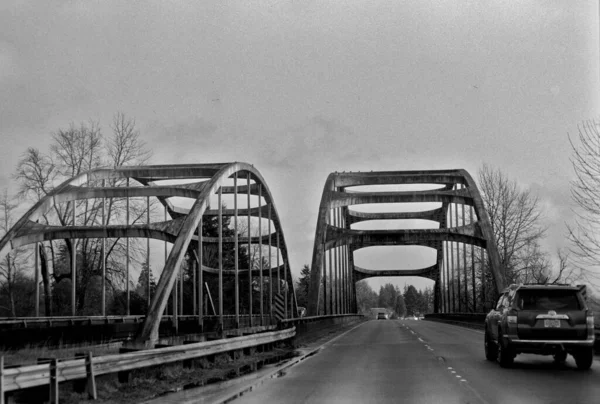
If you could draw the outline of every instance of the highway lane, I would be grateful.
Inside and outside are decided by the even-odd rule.
[[[600,403],[600,364],[596,359],[591,371],[578,371],[571,356],[564,366],[555,366],[550,356],[518,355],[514,368],[504,369],[484,358],[482,332],[429,321],[372,320],[327,343],[319,353],[288,369],[280,377],[269,380],[252,392],[245,394],[237,401],[247,403],[484,403]]]

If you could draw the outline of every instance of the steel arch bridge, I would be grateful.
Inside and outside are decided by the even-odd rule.
[[[221,329],[223,324],[223,299],[235,299],[235,325],[240,326],[238,279],[248,279],[249,309],[249,323],[252,327],[252,313],[260,314],[261,324],[265,315],[272,320],[274,315],[273,294],[279,292],[286,304],[285,315],[298,312],[284,234],[271,193],[264,179],[254,166],[240,162],[215,164],[165,165],[126,167],[92,170],[65,181],[37,203],[14,225],[0,241],[0,259],[13,249],[30,244],[37,244],[53,240],[77,240],[93,238],[102,239],[102,315],[105,315],[106,239],[125,238],[127,242],[127,309],[129,315],[129,238],[153,239],[165,241],[165,263],[154,294],[149,302],[149,307],[138,343],[151,344],[158,339],[158,329],[170,295],[176,296],[176,281],[186,254],[192,254],[194,263],[194,311],[201,327],[203,316],[203,278],[210,274],[219,278],[219,296],[217,313]],[[119,199],[126,201],[126,221],[119,224],[109,224],[105,214],[106,200]],[[131,198],[145,198],[147,203],[147,222],[131,224],[129,214]],[[258,249],[259,263],[257,268],[239,268],[237,251],[245,246],[249,254],[252,247]],[[51,225],[39,223],[44,216],[62,204],[69,220],[61,225]],[[204,266],[203,248],[205,244],[219,246],[219,268]],[[95,220],[78,226],[82,212],[77,212],[83,205],[83,216],[87,215],[84,207],[99,200],[102,207]],[[202,237],[202,222],[205,217],[218,218],[218,237]],[[223,244],[235,245],[235,269],[223,269]],[[150,220],[150,197],[164,206],[164,220],[156,222]],[[235,277],[235,296],[223,296],[223,277]],[[232,238],[223,235],[223,217],[233,218],[236,227]],[[71,304],[74,316],[76,304],[76,271],[71,271]],[[192,201],[191,209],[175,206],[169,198],[186,198]],[[233,194],[234,208],[224,209],[220,199],[223,194]],[[247,221],[247,233],[243,236],[237,231],[238,216]],[[258,218],[258,235],[251,235],[251,218]],[[260,307],[252,308],[252,295],[260,292]],[[36,284],[39,285],[38,250],[35,248]],[[238,209],[238,195],[247,199],[246,209]],[[219,199],[217,209],[210,209],[210,199],[215,196]],[[77,254],[71,254],[71,268],[77,268]],[[268,219],[268,232],[264,234],[261,224],[263,219]],[[39,317],[39,286],[36,292],[36,312]],[[272,247],[276,250],[276,266],[272,265]],[[173,243],[170,253],[166,257],[166,242]],[[177,304],[173,304],[174,319],[177,319]],[[159,184],[176,179],[177,184]],[[268,251],[263,258],[263,246],[268,246]],[[252,207],[251,198],[259,201]],[[262,290],[267,282],[269,291]],[[148,240],[148,258],[150,255],[150,244]],[[263,301],[268,309],[268,314],[263,306]],[[233,180],[233,186],[225,184]]]
[[[489,218],[474,180],[466,170],[458,169],[430,171],[337,172],[329,175],[324,186],[318,216],[313,249],[308,315],[356,312],[356,282],[366,278],[380,276],[421,276],[434,280],[434,312],[477,311],[475,306],[477,289],[483,288],[485,281],[477,288],[475,277],[475,247],[479,248],[482,258],[479,263],[487,262],[496,288],[494,294],[504,288],[504,274]],[[410,270],[399,268],[392,270],[377,270],[359,267],[354,264],[354,252],[367,246],[418,245],[433,248],[436,252],[435,264],[422,269]],[[439,223],[439,229],[360,230],[351,228],[354,223],[375,220],[392,220],[397,219],[424,219]],[[391,203],[417,203],[432,202],[441,203],[441,208],[425,211],[401,212],[362,212],[351,208],[356,205]],[[397,185],[402,184],[438,185],[437,189],[416,191],[366,192],[351,187]],[[469,287],[473,295],[471,308],[461,307],[469,305]],[[471,258],[471,268],[468,267],[467,256]]]

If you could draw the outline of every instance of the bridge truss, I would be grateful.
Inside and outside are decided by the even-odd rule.
[[[225,315],[234,316],[235,327],[274,324],[274,296],[285,302],[285,317],[297,316],[297,306],[284,235],[271,193],[261,174],[249,163],[233,163],[123,167],[112,169],[96,169],[67,180],[33,206],[7,233],[0,241],[0,259],[12,250],[29,244],[35,244],[35,283],[40,285],[39,253],[45,244],[61,239],[69,246],[71,277],[71,300],[72,316],[76,315],[77,300],[76,289],[80,253],[76,244],[87,239],[100,239],[98,275],[102,280],[101,316],[106,316],[106,240],[125,239],[125,268],[123,285],[126,289],[128,316],[130,307],[130,239],[147,239],[146,264],[150,268],[150,239],[164,241],[164,265],[153,296],[150,291],[148,278],[148,310],[138,342],[150,344],[158,339],[158,329],[171,295],[174,326],[183,310],[183,286],[182,263],[191,257],[193,277],[193,308],[186,310],[197,316],[198,328],[202,332],[204,318],[209,312],[205,304],[206,278],[218,278],[218,289],[213,310],[218,319],[219,329],[223,329]],[[125,211],[120,220],[108,220],[108,210],[119,200]],[[203,219],[217,221],[217,236],[203,236]],[[249,259],[250,267],[240,268],[238,252],[244,249],[259,258]],[[164,212],[163,220],[151,221],[151,206],[157,202]],[[217,251],[216,267],[207,266],[206,245]],[[224,246],[233,247],[235,259],[225,268],[223,253]],[[240,285],[244,279],[248,301],[244,302],[245,312],[240,314]],[[233,194],[233,208],[224,207],[221,199],[224,194]],[[236,290],[224,294],[223,282],[232,279]],[[63,219],[58,223],[51,223],[47,217],[55,212],[60,212]],[[172,202],[178,197],[192,202],[187,209]],[[36,291],[36,318],[40,312],[40,289],[39,285]],[[141,206],[134,219],[131,205],[134,201]],[[232,313],[224,313],[224,301],[235,307]],[[227,233],[223,222],[229,216],[231,229]],[[239,198],[245,201],[245,208],[238,208]],[[216,199],[217,209],[210,207],[211,199]],[[260,303],[252,305],[258,294]],[[95,205],[93,217],[89,209]],[[166,244],[172,245],[169,253]]]
[[[483,278],[477,286],[475,272],[475,262],[486,263],[480,271],[482,277],[491,272],[496,293],[504,288],[503,271],[490,222],[480,194],[474,181],[466,170],[363,172],[331,173],[326,180],[319,209],[312,259],[308,315],[356,312],[356,282],[369,277],[386,276],[421,276],[434,280],[434,312],[452,312],[483,311],[483,307],[476,306],[478,292],[485,295]],[[362,268],[354,264],[354,252],[367,246],[418,245],[429,247],[436,251],[436,262],[429,267],[413,270],[398,268],[391,270],[379,270]],[[367,220],[424,219],[439,223],[439,228],[430,229],[358,230],[353,228],[353,224]],[[354,205],[393,203],[418,203],[433,202],[441,203],[441,207],[426,211],[396,212],[366,212],[353,209]],[[399,185],[400,184],[438,185],[437,189],[412,191],[363,191],[351,187]]]

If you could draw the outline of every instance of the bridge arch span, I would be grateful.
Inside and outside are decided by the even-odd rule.
[[[167,258],[150,305],[138,342],[151,345],[158,337],[158,328],[168,300],[177,278],[178,271],[187,252],[193,249],[200,272],[229,276],[244,273],[251,278],[255,273],[259,276],[278,274],[277,288],[280,289],[279,275],[287,286],[290,306],[297,314],[297,305],[289,263],[287,247],[280,219],[268,185],[258,170],[251,164],[240,162],[230,163],[162,165],[108,168],[101,168],[84,173],[65,181],[31,207],[0,240],[0,259],[13,248],[48,240],[94,238],[149,238],[171,242],[172,248]],[[155,198],[165,207],[165,221],[137,224],[108,224],[103,220],[83,226],[75,225],[75,201],[114,198]],[[198,261],[201,257],[200,247],[202,242],[219,244],[224,243],[248,243],[248,247],[260,244],[258,255],[262,256],[262,246],[269,246],[268,253],[271,259],[271,246],[277,249],[277,264],[260,269],[244,268],[235,271],[209,267]],[[269,234],[251,235],[249,224],[247,236],[209,238],[202,240],[199,236],[203,217],[238,216],[247,215],[250,225],[250,217],[268,220]],[[72,205],[73,221],[62,225],[47,225],[38,223],[39,219],[56,207],[64,203]],[[222,194],[248,195],[248,207],[244,209],[224,209],[220,205],[215,209],[210,209],[210,198],[218,194],[219,202]],[[188,210],[173,205],[169,199],[175,197],[191,198],[194,202]],[[189,180],[189,183],[174,185],[157,184],[166,180]],[[111,180],[126,180],[126,185],[108,187],[104,184]],[[259,198],[259,206],[251,207],[250,196]],[[72,299],[73,315],[75,315],[75,290],[73,285]],[[262,288],[264,284],[261,280],[261,315],[263,307]],[[238,179],[246,181],[246,185],[238,185]],[[222,322],[222,300],[220,301],[220,314]],[[234,178],[234,186],[226,185]],[[270,313],[273,314],[271,297]],[[269,281],[269,287],[274,283]]]
[[[325,183],[319,208],[311,266],[310,294],[308,311],[310,315],[343,313],[356,310],[355,282],[366,277],[389,275],[382,272],[357,267],[354,263],[354,251],[367,246],[390,245],[423,245],[436,249],[438,258],[435,265],[418,271],[421,276],[425,276],[435,281],[435,311],[450,310],[450,294],[441,288],[451,289],[455,280],[459,282],[458,300],[460,308],[460,274],[449,273],[448,245],[476,246],[486,251],[491,271],[497,291],[504,287],[503,272],[489,218],[476,185],[469,173],[462,169],[451,170],[359,172],[330,173]],[[372,220],[391,220],[395,219],[423,219],[439,223],[439,228],[423,229],[361,230],[352,228],[352,224]],[[410,212],[360,212],[356,207],[363,204],[424,203],[442,203],[440,208]],[[414,191],[361,191],[359,187],[413,184],[426,185],[427,189]],[[472,219],[466,219],[465,208],[469,210]],[[463,213],[459,222],[459,206]],[[475,294],[475,280],[471,291]]]

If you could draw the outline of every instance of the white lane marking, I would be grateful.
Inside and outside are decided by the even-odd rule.
[[[468,382],[466,381],[468,380],[464,379],[459,380],[462,382]]]
[[[425,342],[419,337],[418,340],[421,342]]]
[[[456,374],[456,371],[452,370],[451,373]]]
[[[454,369],[452,367],[448,367],[449,370]]]
[[[465,330],[471,331],[479,334],[483,334],[486,332],[470,328],[465,327],[458,325],[452,324],[440,322],[438,322],[438,323],[446,325],[451,326]]]

